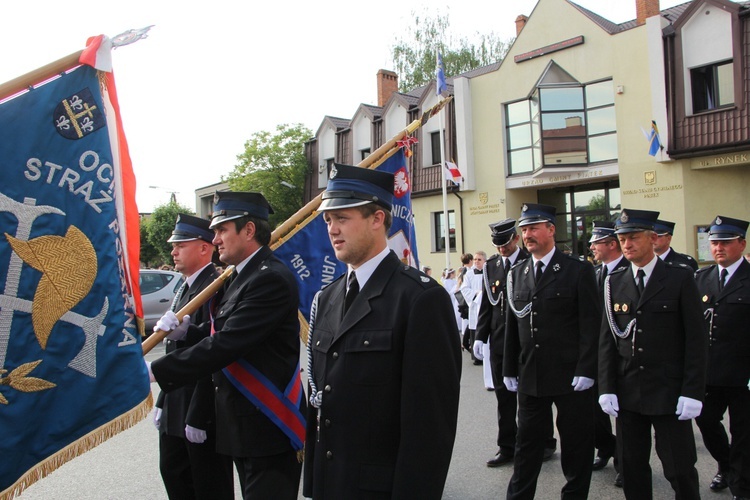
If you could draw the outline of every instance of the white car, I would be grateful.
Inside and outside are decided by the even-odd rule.
[[[139,279],[145,325],[145,332],[146,336],[151,334],[154,326],[160,317],[169,309],[176,294],[184,280],[183,275],[179,272],[163,270],[145,269],[141,269]]]

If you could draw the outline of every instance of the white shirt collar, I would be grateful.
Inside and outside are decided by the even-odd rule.
[[[726,281],[728,282],[731,277],[735,272],[738,268],[742,262],[742,259],[744,259],[744,255],[740,258],[736,262],[725,268],[717,264],[717,266],[719,274],[720,274],[722,269],[726,269],[727,271],[727,276]]]
[[[347,284],[349,275],[352,271],[356,271],[357,281],[361,290],[363,289],[366,283],[370,278],[378,266],[390,252],[390,249],[387,245],[382,251],[372,258],[361,265],[355,270],[348,266],[347,275]]]
[[[660,255],[658,255],[659,258],[664,261],[669,254],[672,250],[671,247],[668,247],[668,248],[665,252]]]
[[[258,249],[245,259],[235,266],[235,269],[238,275],[247,264],[258,252],[263,247],[259,247]]]
[[[607,273],[610,274],[617,266],[624,257],[623,255],[620,255],[620,257],[608,263],[607,263],[603,265],[607,267]]]
[[[186,279],[187,287],[191,287],[202,271],[212,263],[210,262],[188,277]]]
[[[520,251],[520,247],[516,247],[516,249],[514,253],[510,256],[506,258],[505,259],[509,260],[512,266],[517,261]]]
[[[647,283],[656,265],[656,259],[658,258],[655,254],[653,258],[649,263],[642,267],[639,267],[631,262],[631,271],[633,275],[634,279],[636,279],[638,269],[643,269],[645,274],[644,283],[644,287]]]
[[[543,269],[546,269],[556,249],[557,248],[553,246],[552,250],[547,254],[540,259],[538,259],[535,257],[533,257],[533,263],[534,267],[536,267],[536,263],[540,260],[543,262]]]

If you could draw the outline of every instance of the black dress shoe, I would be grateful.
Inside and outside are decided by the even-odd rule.
[[[512,463],[514,459],[513,456],[509,456],[502,453],[503,452],[498,452],[495,457],[487,461],[486,463],[488,467],[498,467],[510,463]]]
[[[592,470],[597,471],[603,469],[608,464],[610,457],[608,456],[597,456],[594,460],[592,468]]]
[[[550,460],[553,456],[556,450],[553,448],[545,448],[544,451],[543,458],[543,462]]]
[[[622,488],[623,484],[622,477],[620,473],[618,472],[616,475],[614,482],[614,486],[620,488]]]
[[[713,478],[709,486],[710,489],[715,492],[721,491],[727,488],[728,484],[722,473],[718,472]]]

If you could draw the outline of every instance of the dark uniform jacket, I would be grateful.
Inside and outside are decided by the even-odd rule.
[[[707,346],[707,333],[697,288],[691,269],[686,266],[667,263],[659,258],[640,298],[630,266],[617,271],[608,276],[611,301],[606,303],[601,326],[599,365],[599,394],[617,394],[619,408],[646,415],[661,415],[674,414],[679,397],[683,396],[702,401],[705,393]],[[624,331],[628,322],[636,318],[635,341],[632,332],[626,339],[614,339],[605,309],[609,308],[619,330]]]
[[[364,285],[342,321],[346,279],[340,278],[321,292],[311,339],[314,384],[323,393],[319,429],[316,433],[318,410],[310,406],[304,468],[304,496],[319,499],[388,498],[416,499],[437,499],[441,497],[451,457],[456,431],[461,365],[460,342],[455,330],[455,318],[448,293],[435,281],[400,261],[391,250]]]
[[[206,376],[194,383],[190,383],[169,393],[161,392],[155,405],[163,410],[159,431],[172,436],[185,438],[185,428],[186,424],[198,429],[205,430],[210,437],[215,436],[215,423],[214,390],[212,381],[210,376]],[[220,275],[213,264],[208,264],[200,273],[193,282],[188,291],[176,304],[175,311],[178,311],[210,284]],[[200,324],[209,319],[208,301],[194,313],[190,319],[192,324]],[[166,339],[166,354],[185,347],[189,347],[188,342],[184,340],[178,341]]]
[[[719,275],[718,266],[714,265],[699,270],[695,275],[704,310],[713,309],[713,319],[709,336],[709,359],[707,385],[713,386],[732,387],[746,386],[750,377],[750,264],[744,258],[721,292],[719,289]]]
[[[298,311],[299,297],[295,276],[267,247],[262,247],[229,285],[225,285],[216,300],[214,323],[216,334],[205,338],[192,347],[176,351],[152,363],[152,371],[162,390],[170,391],[213,372],[215,390],[217,422],[217,452],[235,457],[259,457],[279,454],[292,450],[290,439],[267,417],[232,385],[222,372],[222,368],[239,359],[244,359],[283,392],[292,379],[299,376],[298,369],[300,349]],[[211,326],[209,321],[197,327],[191,326],[188,331],[187,341],[208,334]]]
[[[513,290],[508,290],[509,299],[513,300],[515,309],[520,311],[528,304],[533,304],[529,315],[519,319],[511,309],[507,310],[503,376],[519,378],[519,392],[538,397],[561,395],[573,392],[572,381],[576,375],[596,379],[598,332],[600,322],[598,293],[593,267],[590,263],[565,254],[556,249],[543,275],[540,283],[535,285],[533,259],[529,258],[511,268]]]
[[[674,264],[684,264],[691,268],[693,271],[697,271],[699,267],[697,263],[694,258],[689,255],[676,252],[671,246],[669,252],[664,260],[666,262],[670,262]]]
[[[484,268],[484,291],[481,302],[475,338],[485,343],[490,339],[490,360],[492,368],[493,382],[496,388],[502,383],[502,364],[504,348],[505,326],[505,317],[507,306],[507,279],[504,268],[504,259],[501,255],[497,254],[488,259]],[[529,253],[525,249],[521,248],[514,265],[529,257]]]
[[[597,283],[599,287],[599,296],[603,301],[604,284],[601,277],[603,263],[595,265],[595,275]],[[618,262],[612,272],[613,272],[621,268],[630,267],[630,263],[623,255]]]

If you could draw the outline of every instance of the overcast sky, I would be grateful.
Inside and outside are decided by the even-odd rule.
[[[447,7],[445,3],[416,0],[383,0],[356,4],[346,0],[244,2],[233,0],[192,2],[129,0],[125,2],[37,0],[30,2],[4,2],[0,23],[0,82],[7,81],[83,48],[88,36],[102,34],[112,37],[124,31],[154,25],[146,40],[114,50],[113,62],[125,129],[138,182],[137,201],[140,212],[149,212],[157,205],[167,202],[173,190],[180,203],[194,209],[194,189],[217,182],[232,170],[247,140],[256,132],[275,129],[278,124],[302,123],[314,132],[326,114],[350,119],[360,103],[376,104],[376,71],[393,68],[390,48],[417,13],[420,17],[449,14],[452,36],[472,38],[476,32],[493,32],[504,40],[515,36],[515,18],[521,14],[530,15],[537,0],[464,0]],[[617,23],[635,18],[635,0],[577,0],[583,6]],[[683,3],[678,0],[660,0],[662,9]]]

